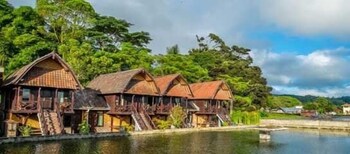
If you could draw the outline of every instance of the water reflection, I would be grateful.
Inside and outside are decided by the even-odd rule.
[[[208,153],[217,153],[221,154],[232,153],[263,153],[261,154],[279,153],[350,153],[347,147],[350,143],[349,132],[341,133],[327,132],[315,130],[308,131],[302,130],[289,130],[287,131],[273,132],[271,138],[271,142],[260,143],[258,131],[241,131],[219,132],[202,132],[160,135],[121,137],[98,139],[94,139],[72,140],[56,142],[27,143],[17,144],[0,145],[0,153],[10,154],[17,153],[37,153],[54,154],[63,153],[72,154],[101,153],[126,154],[130,153],[145,154],[176,154],[183,153],[187,154]]]

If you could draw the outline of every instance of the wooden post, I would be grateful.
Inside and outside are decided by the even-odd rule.
[[[21,88],[21,86],[19,86],[17,90],[17,99],[16,106],[17,108],[20,102],[21,99],[22,101],[22,98],[20,94]]]
[[[40,112],[42,108],[41,107],[41,86],[38,91],[38,99],[37,97],[38,101],[38,106],[37,104],[38,108],[38,112]]]
[[[16,110],[16,105],[18,101],[18,91],[17,93],[18,89],[19,88],[15,88],[14,93],[12,93],[14,91],[11,91],[11,94],[9,96],[10,99],[12,96],[13,95],[15,95],[13,100],[9,100],[11,101],[11,110],[10,108],[11,111]]]
[[[122,118],[123,120],[122,116],[118,116],[120,117],[119,120],[120,118],[119,123],[119,127],[123,126],[122,125]]]
[[[71,91],[71,99],[72,97],[71,102],[71,106],[70,104],[71,108],[70,110],[75,111],[73,110],[75,101],[74,92],[74,91]]]
[[[59,111],[58,106],[59,106],[58,101],[58,97],[57,99],[58,95],[58,89],[56,89],[55,92],[53,104],[54,106],[54,111],[58,111],[57,110]]]
[[[111,132],[113,132],[113,117],[114,116],[110,115],[111,119]]]

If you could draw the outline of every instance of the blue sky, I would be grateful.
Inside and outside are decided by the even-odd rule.
[[[205,36],[211,33],[219,34],[228,44],[240,45],[253,50],[251,54],[254,59],[254,65],[260,66],[269,84],[274,88],[273,93],[283,93],[303,95],[337,96],[350,95],[350,58],[350,8],[350,1],[344,0],[309,0],[305,1],[287,0],[223,0],[219,2],[211,0],[126,0],[89,0],[98,13],[124,19],[134,24],[132,29],[150,32],[153,41],[149,45],[153,53],[164,53],[166,47],[177,44],[183,53],[196,46],[195,35]],[[14,6],[25,5],[34,5],[34,0],[9,0]]]

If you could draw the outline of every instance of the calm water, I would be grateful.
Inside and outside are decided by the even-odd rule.
[[[272,139],[270,143],[260,143],[258,137],[258,131],[240,131],[218,132],[200,132],[179,134],[147,136],[122,137],[114,138],[76,140],[56,142],[34,143],[16,144],[0,145],[0,153],[41,153],[50,154],[63,153],[72,154],[77,153],[81,154],[92,153],[118,153],[125,154],[129,153],[146,154],[168,153],[173,154],[179,154],[216,153],[220,154],[231,153],[260,153],[264,154],[271,153],[292,154],[297,153],[350,153],[350,134],[345,132],[340,133],[330,132],[320,132],[316,130],[288,130],[272,133]]]

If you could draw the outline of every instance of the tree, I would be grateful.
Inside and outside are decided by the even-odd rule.
[[[317,110],[319,114],[320,113],[324,113],[334,111],[336,108],[336,106],[330,102],[327,98],[323,97],[318,97],[314,102],[306,104],[305,106],[304,104],[304,109],[309,110]]]
[[[150,69],[153,62],[153,58],[150,54],[150,50],[145,47],[151,39],[147,32],[129,32],[131,24],[123,20],[117,19],[113,17],[101,16],[96,13],[90,3],[84,0],[67,0],[63,1],[57,0],[38,0],[35,9],[27,6],[14,9],[7,1],[0,0],[0,23],[1,27],[0,32],[0,59],[1,65],[5,65],[6,73],[10,73],[27,64],[35,59],[48,53],[54,51],[58,52],[77,74],[79,80],[84,84],[100,74],[141,67]]]
[[[261,69],[256,66],[252,66],[253,61],[249,54],[250,50],[242,47],[234,46],[229,46],[218,36],[214,34],[209,34],[207,38],[197,36],[198,48],[190,49],[190,55],[195,63],[208,70],[209,76],[210,77],[215,80],[220,79],[225,79],[229,84],[236,98],[239,98],[235,101],[247,101],[244,103],[250,103],[258,108],[266,105],[267,101],[267,98],[270,94],[271,88],[267,86],[267,81],[262,75]],[[239,81],[239,83],[235,85],[234,81]],[[240,104],[242,102],[236,102]]]
[[[204,81],[210,79],[208,75],[208,71],[193,61],[191,57],[187,55],[182,55],[179,50],[177,46],[178,45],[176,45],[167,49],[167,54],[165,55],[156,55],[155,58],[155,64],[153,69],[152,72],[154,75],[161,76],[170,74],[179,73],[183,75],[187,80],[189,83]]]
[[[5,25],[1,28],[0,35],[2,38],[0,42],[1,45],[0,50],[1,55],[4,55],[3,62],[6,67],[6,72],[10,73],[22,66],[29,63],[38,57],[45,55],[53,50],[53,44],[41,37],[41,29],[44,22],[41,17],[37,14],[35,10],[27,6],[23,6],[12,10],[11,15],[7,15],[12,17],[11,20],[7,20],[6,25],[4,22],[3,25]]]

